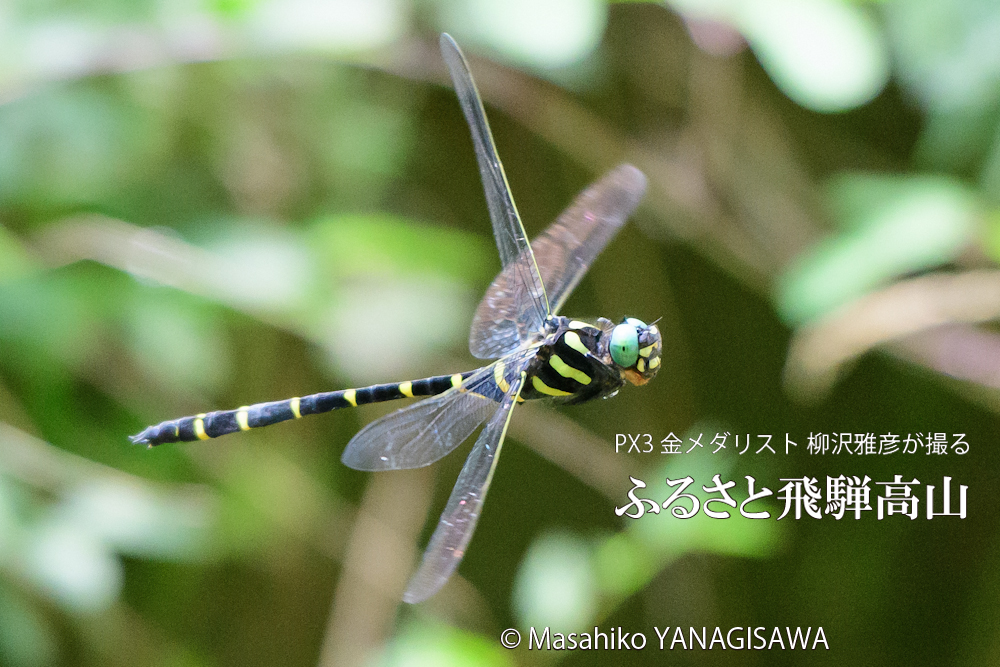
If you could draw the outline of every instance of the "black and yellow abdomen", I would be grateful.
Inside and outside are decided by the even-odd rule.
[[[445,375],[404,382],[375,385],[367,387],[329,392],[242,407],[232,410],[210,412],[163,422],[147,428],[140,433],[130,437],[133,443],[151,446],[176,442],[188,442],[213,438],[232,433],[270,425],[312,414],[319,414],[342,408],[414,397],[438,395],[461,384],[472,372]]]

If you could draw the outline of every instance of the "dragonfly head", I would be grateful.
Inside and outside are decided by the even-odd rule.
[[[625,379],[637,386],[645,384],[657,374],[661,363],[662,339],[659,331],[655,324],[649,325],[635,318],[626,318],[613,328],[610,335],[609,352],[614,363],[620,368]]]

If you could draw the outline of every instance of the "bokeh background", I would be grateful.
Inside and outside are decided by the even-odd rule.
[[[995,665],[1000,636],[1000,513],[997,508],[1000,268],[1000,5],[990,0],[738,0],[608,3],[592,0],[85,0],[8,0],[0,6],[0,663],[17,667],[52,665],[459,665],[754,664]],[[126,437],[166,418],[298,395],[474,368],[465,339],[474,306],[499,267],[469,136],[436,46],[441,30],[452,32],[470,58],[528,234],[538,233],[588,183],[619,162],[633,162],[650,177],[642,207],[595,264],[564,310],[573,316],[661,318],[665,363],[654,383],[576,408],[519,407],[477,532],[457,575],[438,596],[414,608],[398,601],[463,462],[468,445],[428,469],[372,475],[349,470],[338,461],[346,442],[363,424],[399,406],[370,406],[206,442],[143,449]],[[904,519],[773,519],[782,506],[771,497],[767,521],[617,517],[633,476],[647,481],[650,497],[666,498],[665,476],[709,484],[714,474],[740,482],[733,495],[746,497],[745,474],[777,492],[781,478],[859,475],[886,482],[898,474],[940,487],[943,475],[969,486],[968,518]],[[656,651],[654,626],[823,626],[830,651]],[[499,632],[533,625],[567,632],[616,627],[645,634],[652,645],[640,653],[502,650]],[[812,433],[966,434],[967,454],[810,455]],[[726,453],[615,454],[616,434],[691,437],[731,433]],[[789,454],[737,455],[732,437],[787,433],[799,446]]]

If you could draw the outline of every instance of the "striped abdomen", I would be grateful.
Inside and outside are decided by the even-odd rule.
[[[460,385],[463,380],[471,375],[471,372],[433,377],[400,383],[383,384],[360,388],[321,393],[279,401],[252,405],[226,411],[218,411],[166,421],[147,428],[139,434],[129,437],[133,443],[151,446],[175,442],[187,442],[218,437],[226,434],[274,424],[308,415],[328,412],[336,409],[411,397],[436,395]]]

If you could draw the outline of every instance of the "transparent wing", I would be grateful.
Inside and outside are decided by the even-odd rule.
[[[447,33],[441,35],[440,46],[471,133],[502,266],[503,286],[494,291],[492,300],[481,321],[479,311],[470,336],[470,350],[477,358],[496,358],[519,347],[530,335],[540,331],[549,310],[544,288],[501,163],[496,150],[482,103],[465,59],[455,41]]]
[[[572,204],[540,235],[533,240],[531,245],[540,274],[547,291],[551,313],[558,313],[566,300],[597,256],[614,236],[641,200],[646,188],[646,176],[632,165],[622,164],[606,174],[601,180],[593,184],[576,197]]]
[[[420,567],[411,579],[402,599],[409,603],[417,603],[429,598],[441,588],[457,567],[473,534],[487,492],[492,478],[514,406],[524,381],[523,371],[518,379],[512,382],[500,408],[480,434],[462,470],[438,524],[425,552]]]
[[[431,397],[385,416],[369,424],[353,437],[341,457],[345,465],[358,470],[373,471],[416,468],[428,465],[447,455],[468,438],[499,406],[503,395],[496,386],[493,375],[494,363],[479,370],[463,382],[461,391],[455,388],[437,396]]]
[[[596,257],[616,233],[640,201],[646,186],[646,177],[632,165],[622,164],[579,195],[568,209],[531,243],[535,264],[546,290],[551,315],[556,314]],[[470,342],[475,355],[489,358],[507,352],[524,342],[521,332],[501,324],[515,316],[516,307],[510,304],[518,281],[516,273],[519,263],[515,262],[497,276],[480,303],[473,321]],[[532,332],[526,329],[525,336]]]
[[[537,352],[537,348],[531,348],[507,356],[494,363],[479,369],[458,387],[391,413],[367,425],[352,438],[342,455],[342,462],[353,469],[371,471],[418,468],[433,463],[451,452],[469,437],[475,429],[500,407],[507,393],[498,387],[495,372],[500,365],[502,376],[516,377]]]

